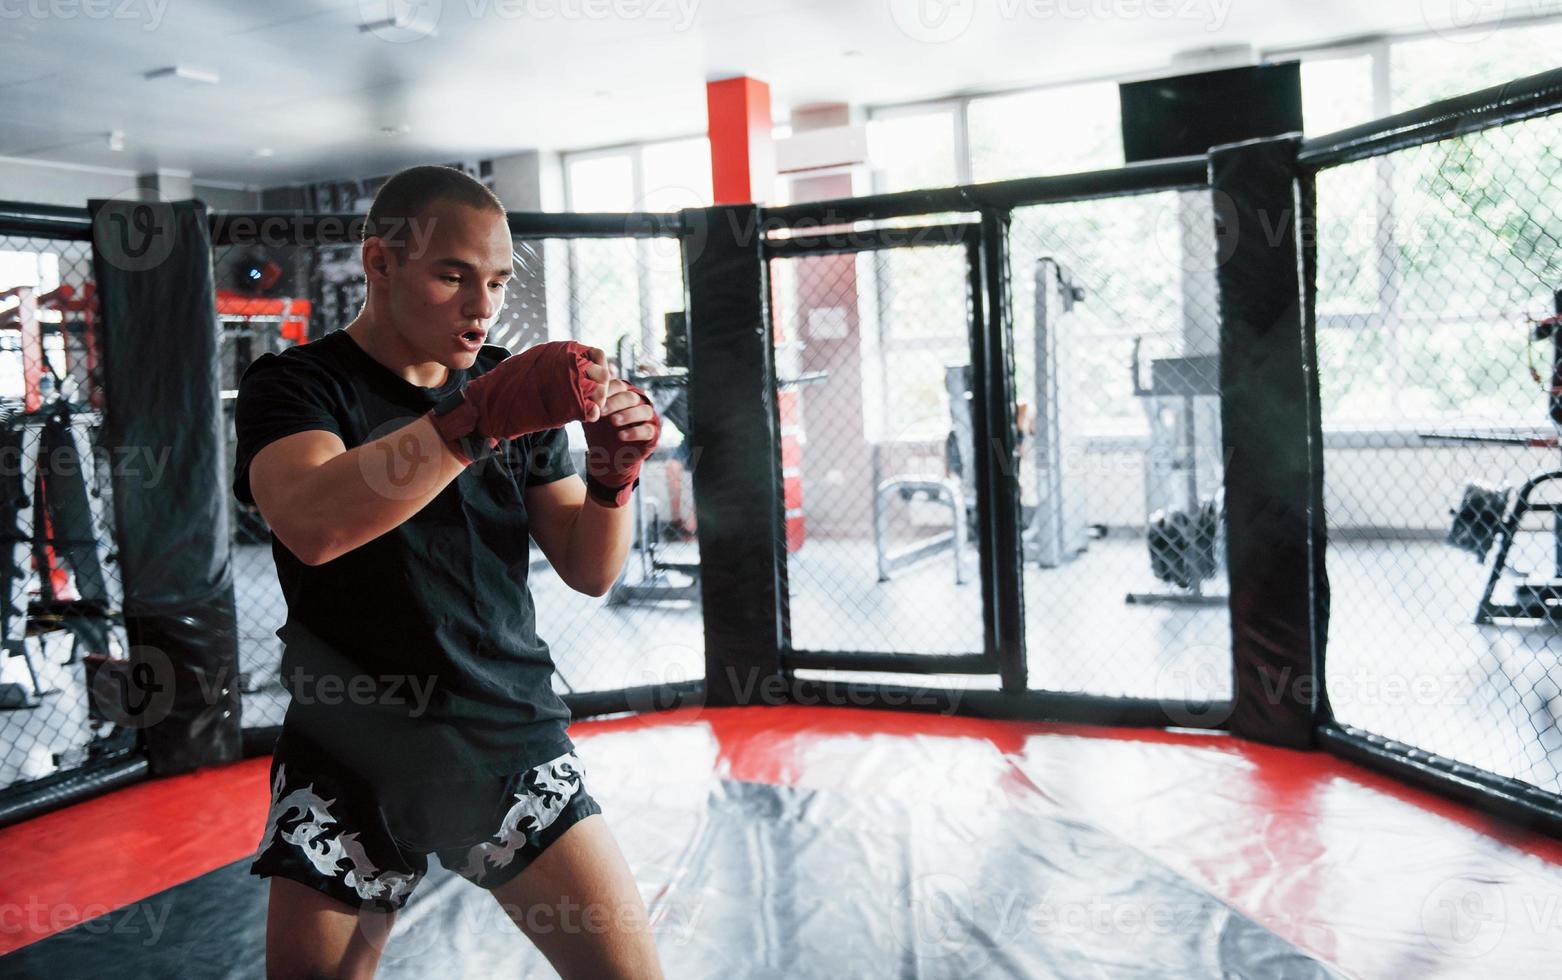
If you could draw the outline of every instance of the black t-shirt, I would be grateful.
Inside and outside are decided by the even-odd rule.
[[[276,634],[283,640],[282,682],[292,695],[283,725],[283,741],[318,749],[370,779],[388,784],[502,774],[539,764],[574,748],[565,731],[571,713],[552,688],[553,665],[548,646],[536,636],[533,601],[527,584],[530,548],[523,490],[574,474],[563,428],[511,439],[490,459],[471,465],[410,519],[379,537],[322,565],[306,566],[272,535],[272,550],[289,617]],[[252,504],[248,465],[263,446],[306,429],[335,432],[350,450],[402,427],[509,355],[500,346],[483,346],[472,369],[453,371],[438,389],[414,385],[372,358],[342,329],[313,342],[257,358],[241,377],[236,407],[235,496]]]

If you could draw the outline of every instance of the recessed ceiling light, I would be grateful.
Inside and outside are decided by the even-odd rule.
[[[220,76],[216,71],[189,66],[176,65],[156,69],[146,72],[144,76],[147,80],[153,80],[165,77],[173,77],[210,84],[219,84]]]
[[[260,158],[271,157],[274,155],[274,149],[269,147],[262,147],[254,150],[253,155]]]

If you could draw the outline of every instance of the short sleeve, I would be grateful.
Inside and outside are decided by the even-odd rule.
[[[520,455],[517,461],[523,487],[539,486],[554,482],[576,473],[570,453],[569,441],[566,430],[562,427],[528,434],[514,441],[514,447]]]
[[[325,370],[305,360],[268,353],[253,361],[241,377],[235,408],[236,437],[233,491],[236,498],[247,505],[255,503],[248,480],[250,463],[260,450],[276,440],[303,431],[320,430],[343,434],[334,412],[336,387]]]

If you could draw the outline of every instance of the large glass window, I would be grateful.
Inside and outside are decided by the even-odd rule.
[[[661,357],[666,314],[683,309],[681,253],[677,240],[660,239],[577,239],[569,244],[571,330],[574,339],[615,352],[621,340],[631,341],[642,356]],[[565,155],[567,209],[578,212],[670,212],[712,204],[712,189],[709,144],[705,136],[609,150]]]
[[[1120,106],[1116,83],[1101,83],[1053,88],[970,100],[968,118],[972,180],[982,182],[1021,177],[1114,168],[1123,165]]]
[[[1341,56],[1303,57],[1301,65],[1301,80],[1305,131],[1311,135],[1330,133],[1372,121],[1380,115],[1375,109],[1374,65],[1376,56],[1370,52]]]
[[[959,107],[953,104],[925,110],[897,110],[891,114],[875,115],[868,123],[869,156],[876,176],[875,185],[880,192],[888,192],[954,185],[961,182],[957,161],[960,153],[956,137]]]
[[[1390,46],[1391,110],[1397,112],[1449,97],[1471,92],[1557,67],[1562,35],[1562,22],[1496,30],[1482,29],[1396,42]]]

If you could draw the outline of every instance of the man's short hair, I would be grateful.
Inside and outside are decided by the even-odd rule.
[[[502,215],[507,213],[500,199],[479,181],[462,171],[448,166],[424,165],[402,170],[387,180],[375,194],[363,226],[363,239],[379,236],[391,247],[403,247],[407,243],[410,223],[437,201],[447,200]]]

